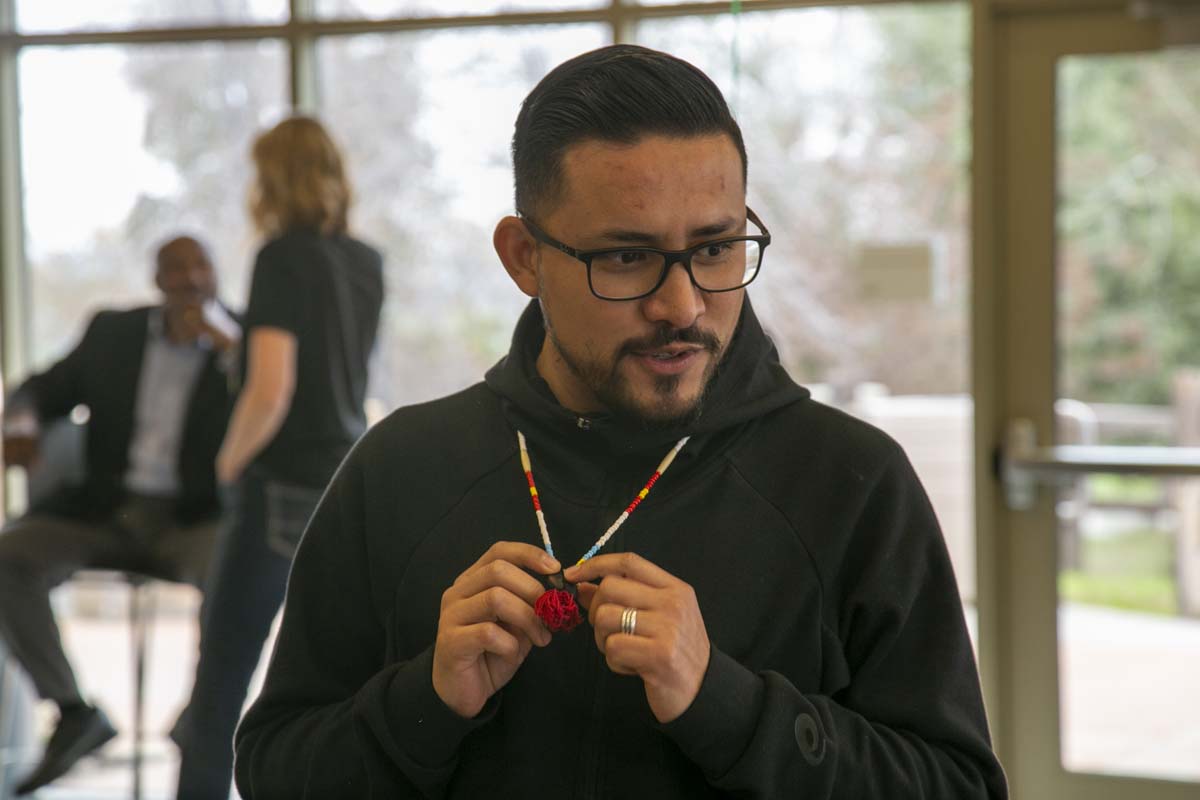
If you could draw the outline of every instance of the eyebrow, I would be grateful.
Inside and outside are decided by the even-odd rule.
[[[626,229],[611,229],[597,233],[595,239],[617,242],[653,246],[661,238],[649,232]],[[689,233],[689,239],[698,240],[714,237],[736,230],[741,221],[730,217],[723,220],[692,229]]]

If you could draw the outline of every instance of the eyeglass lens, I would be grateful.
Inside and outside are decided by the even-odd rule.
[[[635,250],[607,252],[593,255],[591,261],[591,280],[593,290],[601,296],[614,299],[632,298],[648,293],[655,288],[662,276],[665,256],[659,253]],[[692,253],[690,260],[692,275],[699,288],[709,291],[723,291],[735,289],[748,283],[754,278],[761,261],[761,247],[754,239],[705,245]]]

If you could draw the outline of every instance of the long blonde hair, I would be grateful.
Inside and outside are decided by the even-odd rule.
[[[250,196],[250,213],[256,227],[265,235],[278,235],[291,228],[306,228],[325,234],[346,233],[351,192],[339,150],[320,122],[308,116],[295,116],[281,122],[256,138],[251,151],[257,174]]]

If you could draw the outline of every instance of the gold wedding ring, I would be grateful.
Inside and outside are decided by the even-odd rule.
[[[623,611],[621,621],[621,633],[628,635],[636,635],[637,608],[627,607]]]

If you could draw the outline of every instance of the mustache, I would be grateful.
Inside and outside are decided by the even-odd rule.
[[[718,336],[710,331],[704,330],[695,325],[682,329],[674,328],[667,324],[662,324],[649,336],[628,340],[621,345],[618,355],[623,356],[680,343],[699,345],[712,354],[718,353],[722,344]]]

